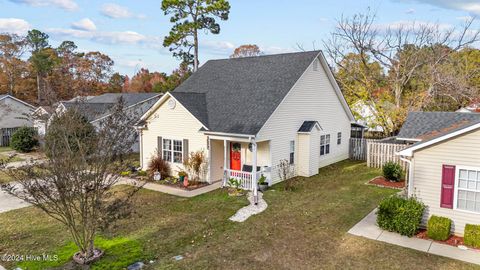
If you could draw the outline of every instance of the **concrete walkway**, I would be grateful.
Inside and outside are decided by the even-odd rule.
[[[251,204],[247,206],[240,209],[236,212],[236,214],[229,218],[229,220],[237,222],[243,222],[249,218],[250,216],[258,214],[262,212],[267,209],[268,206],[265,200],[263,200],[263,193],[261,192],[258,193],[258,202],[256,206],[254,203],[253,192],[249,192],[248,195],[248,199],[250,203]]]
[[[222,186],[222,181],[219,181],[204,187],[189,191],[177,188],[159,184],[148,182],[143,186],[143,188],[168,194],[182,197],[186,197],[188,198],[197,196],[217,189]],[[124,177],[116,184],[119,185],[123,184],[127,185],[138,185],[143,183],[139,181],[134,179]]]
[[[466,250],[448,245],[435,242],[431,240],[420,239],[414,237],[410,238],[399,234],[381,230],[376,224],[376,213],[377,209],[375,209],[347,232],[351,234],[396,245],[421,251],[437,255],[459,260],[480,265],[480,252],[476,250],[470,249]]]
[[[6,212],[12,210],[23,208],[31,205],[15,197],[0,189],[0,213]]]

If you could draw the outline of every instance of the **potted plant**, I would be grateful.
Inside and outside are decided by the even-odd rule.
[[[183,182],[185,177],[187,174],[185,171],[179,171],[178,173],[179,181]]]
[[[267,183],[266,178],[262,173],[261,176],[258,181],[258,189],[262,192],[266,191],[268,187],[268,181]]]

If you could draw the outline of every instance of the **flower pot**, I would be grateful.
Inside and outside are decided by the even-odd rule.
[[[183,182],[185,177],[186,176],[179,176],[179,181]]]
[[[258,187],[261,192],[263,192],[267,190],[268,188],[268,183],[264,183],[266,184],[259,184]]]
[[[184,177],[183,183],[184,187],[188,187],[189,183],[188,181],[188,177]]]

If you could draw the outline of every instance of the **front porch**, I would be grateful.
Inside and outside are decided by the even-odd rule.
[[[224,187],[229,185],[229,179],[235,179],[239,181],[241,189],[255,191],[257,186],[257,181],[263,175],[268,183],[271,183],[271,168],[270,145],[269,141],[256,142],[248,138],[240,138],[209,136],[210,168],[210,178],[212,182],[221,181]]]

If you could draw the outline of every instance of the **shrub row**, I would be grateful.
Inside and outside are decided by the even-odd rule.
[[[444,241],[448,239],[450,235],[451,227],[451,221],[449,218],[432,215],[429,219],[427,225],[427,236],[433,240]]]
[[[393,232],[396,232],[406,236],[413,236],[418,230],[421,223],[423,212],[425,208],[424,204],[413,198],[405,198],[398,196],[392,196],[384,199],[379,205],[377,213],[377,222],[380,228]]]

